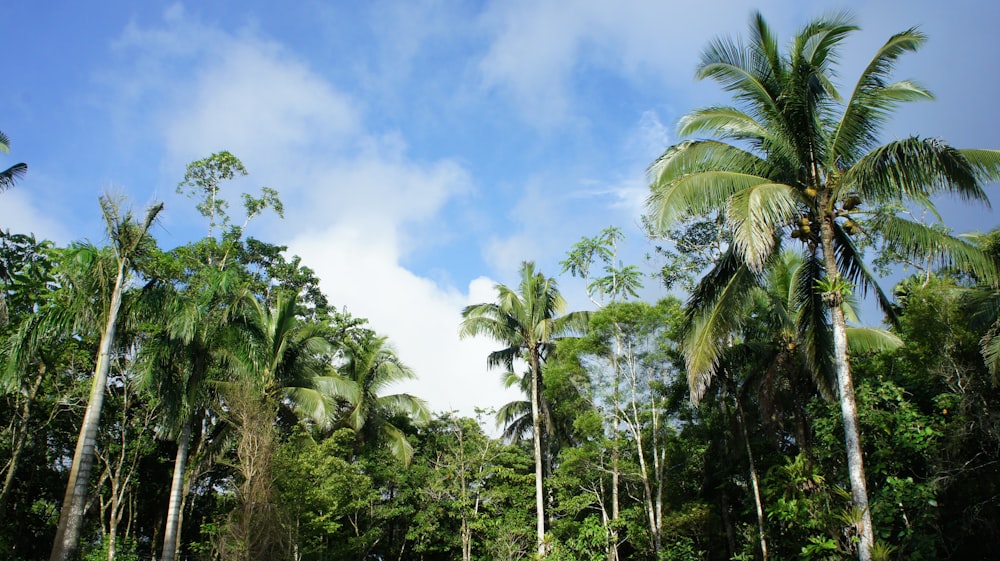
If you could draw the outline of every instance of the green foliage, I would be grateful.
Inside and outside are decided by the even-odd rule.
[[[229,206],[227,201],[220,197],[220,182],[248,175],[247,171],[239,159],[226,150],[212,155],[206,158],[189,163],[183,179],[177,187],[177,194],[186,194],[190,197],[198,200],[196,208],[203,216],[209,219],[208,237],[212,237],[213,231],[217,225],[222,228],[228,226],[229,220],[226,210]]]
[[[318,442],[302,429],[296,429],[287,441],[279,447],[275,455],[274,468],[278,495],[291,516],[289,531],[293,534],[290,538],[297,546],[302,559],[311,560],[329,559],[331,549],[343,554],[363,552],[362,537],[356,534],[348,543],[344,543],[344,528],[352,524],[352,516],[365,510],[378,493],[370,476],[363,473],[360,465],[349,461],[353,447],[353,433],[348,429],[343,429]]]
[[[648,230],[657,241],[663,283],[692,292],[685,310],[675,298],[652,305],[636,301],[643,275],[618,257],[622,231],[613,226],[572,246],[562,272],[582,278],[598,312],[566,315],[556,283],[525,262],[518,287],[497,286],[497,301],[464,309],[461,335],[488,335],[504,346],[487,359],[535,401],[536,418],[527,400],[504,408],[511,437],[535,428],[538,448],[490,437],[475,420],[444,413],[431,419],[419,398],[383,392],[390,383],[414,376],[383,338],[347,312],[333,312],[313,271],[281,246],[244,236],[248,223],[269,209],[284,214],[275,189],[241,195],[245,221],[233,225],[224,186],[248,174],[242,163],[227,151],[190,163],[179,187],[208,221],[208,236],[163,254],[148,231],[161,206],[141,219],[107,196],[100,201],[111,243],[103,248],[81,243],[63,247],[25,235],[0,232],[0,464],[5,481],[0,501],[0,549],[17,561],[43,558],[55,537],[60,501],[83,412],[118,267],[127,272],[115,342],[108,345],[109,385],[96,441],[101,477],[88,482],[91,506],[83,523],[84,560],[107,559],[109,518],[124,505],[117,559],[156,558],[176,444],[153,436],[175,437],[183,425],[193,426],[180,551],[200,559],[231,557],[330,561],[342,559],[509,560],[532,558],[542,538],[552,561],[608,560],[615,545],[622,561],[757,559],[765,531],[771,559],[847,559],[857,554],[860,509],[850,503],[840,410],[817,397],[831,392],[833,319],[854,321],[852,295],[875,294],[897,332],[847,329],[877,538],[872,559],[988,559],[1000,537],[1000,366],[995,234],[958,239],[943,225],[913,217],[914,208],[937,218],[932,197],[949,191],[974,201],[986,200],[980,182],[1000,176],[998,152],[953,150],[939,141],[912,137],[876,147],[876,133],[897,104],[930,95],[910,81],[888,81],[897,58],[925,41],[914,29],[893,36],[877,53],[849,97],[839,96],[831,78],[836,51],[855,26],[838,15],[811,22],[784,53],[763,18],[755,16],[749,45],[724,38],[707,47],[698,73],[734,93],[736,106],[695,110],[681,121],[682,134],[715,137],[673,145],[652,167]],[[922,273],[898,286],[895,305],[880,291],[860,252],[880,248],[876,266],[902,263]],[[758,532],[752,481],[760,473],[765,517]],[[22,163],[0,173],[1,191],[26,169]],[[536,466],[547,488],[535,496]],[[832,250],[839,269],[823,269]],[[10,143],[0,132],[0,152]]]
[[[132,540],[116,541],[114,560],[119,561],[139,561],[140,557],[136,551],[136,543]],[[86,551],[81,556],[81,561],[107,561],[109,558],[109,544],[105,542],[100,542],[93,547]]]
[[[819,466],[804,453],[786,459],[784,464],[775,466],[768,471],[763,484],[767,517],[772,523],[771,545],[776,555],[794,555],[801,546],[801,554],[808,559],[841,559],[844,553],[850,551],[854,544],[844,537],[844,512],[849,508],[850,494],[842,488],[828,483]]]
[[[676,540],[669,541],[661,552],[658,561],[701,561],[705,556],[706,552],[698,548],[694,540],[691,537],[683,536]]]
[[[38,241],[33,234],[13,234],[8,230],[0,230],[0,308],[0,328],[6,327],[11,321],[13,315],[17,321],[22,315],[34,312],[35,307],[43,304],[43,299],[54,286],[52,272],[54,265],[52,258],[53,243],[48,241]]]
[[[651,261],[662,262],[658,275],[664,287],[668,290],[677,287],[689,292],[693,290],[698,277],[721,257],[733,238],[725,227],[721,215],[711,219],[691,218],[674,227],[663,229],[656,228],[648,216],[642,216],[642,223],[647,236],[654,244],[654,253],[646,257]]]
[[[590,515],[581,522],[573,525],[573,531],[567,533],[567,538],[563,541],[552,544],[552,552],[545,558],[554,561],[601,561],[607,558],[607,547],[608,535],[597,515]]]
[[[609,227],[593,238],[585,237],[571,248],[565,260],[561,262],[563,272],[569,272],[573,277],[583,277],[589,297],[600,305],[604,305],[606,299],[612,302],[621,301],[639,296],[637,291],[642,288],[642,274],[636,266],[622,264],[618,257],[618,243],[624,240],[624,235],[619,228]],[[593,276],[595,264],[602,267],[603,276]]]

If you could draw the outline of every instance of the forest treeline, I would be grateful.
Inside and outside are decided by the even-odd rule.
[[[107,242],[58,245],[26,233],[0,231],[0,550],[10,560],[485,560],[620,561],[991,559],[1000,528],[1000,232],[957,237],[941,222],[922,222],[941,195],[988,204],[983,186],[1000,181],[1000,153],[914,136],[879,145],[879,133],[897,104],[931,97],[917,83],[890,79],[896,60],[926,40],[915,28],[893,35],[877,52],[849,92],[834,87],[838,50],[856,26],[841,14],[811,21],[783,49],[762,16],[754,14],[747,39],[717,39],[706,48],[697,72],[733,94],[734,105],[697,109],[680,120],[682,138],[651,166],[645,224],[655,273],[622,260],[623,231],[613,226],[568,248],[560,274],[582,279],[592,303],[589,310],[569,310],[556,280],[525,261],[517,285],[496,285],[494,299],[456,312],[456,330],[464,337],[487,337],[497,346],[483,361],[525,398],[473,418],[429,409],[422,397],[394,392],[393,384],[416,376],[377,327],[330,302],[314,272],[284,247],[250,235],[261,213],[285,213],[278,192],[266,187],[231,206],[233,180],[248,174],[237,156],[222,151],[189,164],[178,185],[204,219],[205,237],[174,249],[159,248],[154,229],[162,204],[136,214],[122,197],[100,198]],[[0,173],[0,191],[22,182],[28,166],[19,163]],[[913,273],[891,288],[880,286],[878,272]],[[878,308],[880,328],[862,327],[862,308]],[[674,295],[648,302],[639,297],[656,288]]]

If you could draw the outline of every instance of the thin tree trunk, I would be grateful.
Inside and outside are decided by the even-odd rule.
[[[192,427],[190,416],[185,423],[178,441],[178,448],[175,459],[166,524],[164,532],[163,547],[161,561],[174,561],[178,548],[180,528],[180,518],[182,506],[182,499],[184,492],[184,476],[190,445]]]
[[[613,351],[612,364],[614,378],[613,387],[613,424],[611,428],[613,436],[611,461],[612,479],[611,529],[609,533],[608,561],[618,561],[619,555],[618,548],[619,536],[617,522],[620,517],[620,434],[621,412],[620,395],[621,369],[618,357],[621,346],[620,331],[616,323],[615,328],[615,343],[616,347]]]
[[[69,561],[75,558],[79,544],[79,537],[86,505],[89,479],[93,467],[95,446],[105,389],[110,368],[110,357],[115,335],[117,318],[121,305],[122,292],[125,278],[126,260],[120,259],[105,326],[100,343],[90,397],[81,426],[68,481],[52,551],[50,557],[50,561]]]
[[[639,393],[639,380],[634,354],[630,348],[626,359],[628,363],[628,380],[630,387],[630,395],[631,418],[627,419],[634,439],[640,468],[640,474],[643,485],[643,501],[648,521],[650,545],[654,558],[658,558],[662,547],[662,520],[658,515],[658,511],[656,503],[656,494],[653,488],[653,473],[645,458],[645,450],[647,445],[644,441],[642,433],[642,420],[638,409]],[[657,442],[658,434],[657,417],[655,411],[655,406],[651,406],[652,420],[651,431],[652,445],[652,455],[655,461],[659,461]]]
[[[736,532],[731,518],[728,494],[723,487],[719,497],[719,502],[720,512],[726,535],[729,557],[732,558],[736,552]]]
[[[530,351],[531,385],[531,399],[533,434],[533,444],[535,460],[536,512],[537,554],[540,560],[545,556],[545,499],[543,483],[543,466],[540,404],[541,392],[540,360],[536,348]]]
[[[751,446],[745,418],[739,398],[740,397],[736,397],[737,421],[741,429],[749,462],[752,487],[755,503],[759,534],[760,545],[763,558],[763,561],[769,560],[765,527],[765,521],[761,498],[759,481]]]
[[[471,561],[471,546],[472,542],[471,535],[471,529],[468,518],[467,516],[463,516],[461,523],[462,561]]]
[[[644,447],[636,403],[632,402],[634,419],[630,420],[633,424],[633,436],[636,440],[640,470],[644,493],[643,500],[650,532],[650,545],[654,553],[654,557],[658,557],[661,546],[660,525],[656,515],[656,509],[654,503],[654,495],[649,467],[644,457]]]
[[[108,537],[108,561],[114,561],[116,554],[116,550],[117,542],[116,544],[117,532],[117,523],[113,522],[110,525]]]
[[[153,413],[148,409],[143,412],[141,417],[135,417],[132,405],[133,395],[127,384],[122,388],[123,394],[121,406],[120,430],[119,449],[117,456],[113,458],[97,450],[95,457],[106,465],[103,478],[110,486],[108,501],[105,505],[102,497],[102,516],[107,516],[107,531],[108,561],[113,561],[117,553],[118,538],[121,534],[127,540],[130,533],[129,526],[131,518],[127,519],[124,535],[118,531],[127,511],[132,507],[133,497],[131,490],[131,483],[141,456],[141,448],[138,444],[149,425]],[[128,447],[131,436],[135,436],[136,442],[131,449]],[[142,424],[133,424],[138,419]]]
[[[14,481],[20,458],[28,438],[28,431],[31,414],[31,406],[34,401],[46,370],[44,364],[39,364],[37,375],[25,398],[22,408],[20,424],[12,451],[0,496],[0,525],[4,521],[6,510],[6,504]]]
[[[836,293],[823,295],[831,310],[833,329],[835,358],[841,409],[844,424],[846,449],[853,504],[860,512],[861,517],[856,526],[860,541],[858,551],[860,561],[870,561],[874,537],[865,476],[854,387],[847,350],[846,322],[842,305],[842,295]],[[821,240],[827,281],[831,281],[839,276],[833,245],[833,216],[828,214],[822,217],[821,226]],[[821,202],[821,208],[828,208],[829,196],[828,191]]]

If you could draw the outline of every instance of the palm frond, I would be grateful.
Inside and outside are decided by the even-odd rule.
[[[796,310],[795,324],[798,344],[802,346],[805,365],[814,385],[824,399],[833,399],[836,394],[836,372],[834,366],[834,354],[832,328],[829,318],[829,310],[817,289],[817,282],[823,277],[824,267],[822,262],[815,254],[805,254],[802,263],[796,270],[794,279]]]
[[[24,177],[27,171],[27,165],[24,163],[18,163],[0,172],[0,191],[3,191],[14,186],[17,181]]]
[[[653,184],[651,194],[646,203],[648,214],[657,228],[665,230],[686,217],[703,215],[724,209],[729,200],[734,194],[758,185],[771,183],[770,179],[752,174],[730,171],[699,171],[679,177],[666,184]]]
[[[512,442],[517,441],[531,433],[532,429],[531,409],[529,400],[517,400],[505,404],[498,409],[496,415],[496,423],[498,427],[504,427],[503,436],[507,440]]]
[[[989,372],[996,377],[1000,370],[1000,339],[995,332],[991,331],[984,336],[980,343],[980,349]]]
[[[487,357],[487,367],[490,369],[502,368],[508,371],[513,370],[515,361],[522,358],[522,350],[520,346],[516,347],[513,346],[491,352]]]
[[[947,145],[938,140],[911,137],[906,139],[892,142],[874,149],[862,157],[844,173],[841,189],[858,193],[862,200],[880,204],[888,204],[902,200],[941,194],[953,194],[964,200],[979,202],[989,207],[989,201],[980,184],[979,178],[983,173],[983,166],[973,164],[962,152]],[[980,151],[973,155],[985,155],[986,151]]]
[[[331,427],[339,410],[336,399],[331,395],[314,387],[284,387],[285,398],[300,419],[309,419],[318,426],[325,429]]]
[[[715,138],[722,139],[745,140],[752,139],[759,140],[778,141],[769,129],[757,121],[751,116],[737,108],[724,106],[714,106],[695,110],[682,117],[678,126],[678,134],[682,137],[689,137],[701,133],[706,133]]]
[[[788,185],[773,183],[764,183],[737,192],[730,198],[727,210],[727,218],[733,227],[733,240],[738,252],[746,264],[754,271],[760,271],[765,261],[771,254],[775,246],[775,233],[798,216],[798,197],[795,190]]]
[[[384,408],[391,413],[407,415],[420,423],[426,423],[430,421],[431,414],[430,409],[426,401],[410,394],[392,394],[394,395],[380,396],[378,399],[379,406]]]
[[[414,454],[413,448],[402,431],[390,423],[386,422],[379,425],[379,440],[385,444],[393,457],[408,466],[410,463]]]
[[[885,314],[890,323],[895,325],[898,321],[892,302],[882,289],[877,279],[865,262],[863,256],[851,237],[839,222],[834,222],[835,251],[839,270],[846,280],[860,289],[861,296],[866,296],[870,293],[874,294],[880,310]]]
[[[742,312],[751,287],[756,285],[757,277],[743,264],[731,248],[722,258],[713,270],[702,279],[689,301],[687,308],[690,314],[683,344],[692,403],[697,403],[702,399],[718,366],[720,358],[742,319]]]
[[[1000,181],[1000,150],[972,149],[961,149],[959,152],[973,168],[977,176],[981,182],[996,182]]]
[[[796,35],[791,51],[793,58],[793,66],[797,63],[796,58],[809,67],[813,68],[824,74],[829,74],[833,63],[837,61],[837,48],[849,33],[858,30],[851,15],[847,11],[831,14],[809,23]]]
[[[902,347],[904,343],[899,337],[888,331],[883,329],[858,327],[848,327],[847,332],[848,344],[849,350],[853,353],[862,353],[888,351],[897,349]]]
[[[847,162],[855,162],[857,156],[875,146],[878,132],[887,121],[892,111],[899,103],[934,98],[929,92],[911,81],[889,82],[891,73],[898,58],[907,52],[915,52],[926,40],[927,36],[912,28],[903,32],[893,35],[878,51],[861,74],[832,137],[831,156]]]
[[[760,49],[746,48],[741,42],[726,38],[719,38],[712,41],[702,54],[701,59],[696,75],[698,79],[712,79],[721,85],[724,90],[733,92],[737,98],[755,106],[772,115],[780,112],[776,98],[780,94],[773,85],[773,76],[770,72],[769,48],[765,45]]]
[[[883,235],[887,246],[904,256],[927,261],[940,267],[971,273],[982,282],[991,286],[1000,285],[1000,273],[997,269],[997,263],[977,246],[942,230],[893,215],[874,217],[877,228]]]
[[[312,377],[309,381],[312,388],[323,395],[332,398],[341,399],[353,403],[360,399],[363,390],[357,382],[334,372],[329,372],[324,375]]]

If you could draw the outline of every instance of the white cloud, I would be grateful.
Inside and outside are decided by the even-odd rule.
[[[498,407],[514,397],[500,385],[498,373],[486,371],[486,355],[497,346],[486,340],[458,341],[461,309],[473,301],[461,291],[420,277],[400,264],[422,242],[411,238],[409,229],[447,228],[441,209],[452,199],[472,190],[471,179],[462,166],[445,158],[423,163],[409,158],[406,139],[396,132],[368,131],[361,104],[280,46],[259,37],[230,35],[207,29],[174,14],[165,31],[130,28],[126,38],[131,45],[155,48],[183,43],[181,37],[192,37],[204,52],[166,48],[193,65],[189,68],[175,68],[175,61],[161,60],[156,65],[176,72],[176,83],[167,84],[161,76],[151,77],[146,87],[163,88],[167,102],[155,107],[171,162],[185,162],[225,148],[241,158],[251,173],[252,183],[272,185],[281,192],[287,210],[284,223],[268,222],[265,239],[284,243],[317,273],[332,303],[370,321],[371,327],[388,338],[402,359],[416,371],[420,380],[390,390],[407,391],[428,400],[435,411],[455,409],[472,416],[475,407]],[[475,294],[481,293],[482,279],[469,285]],[[251,233],[259,236],[260,224],[253,225]]]
[[[471,181],[466,170],[448,159],[429,163],[420,163],[408,159],[404,149],[394,144],[376,141],[355,158],[342,157],[317,165],[309,172],[294,176],[298,183],[297,223],[345,223],[365,228],[371,238],[388,238],[396,251],[394,258],[403,257],[420,242],[407,236],[407,226],[435,221],[444,205],[452,198],[468,192],[471,188]]]
[[[734,8],[732,0],[710,0],[689,4],[651,0],[624,0],[612,3],[601,0],[517,0],[493,4],[482,18],[482,24],[493,39],[480,64],[483,86],[505,92],[516,102],[526,120],[543,125],[565,121],[573,115],[573,80],[575,72],[596,68],[633,81],[647,88],[666,86],[680,90],[689,90],[698,54],[710,38],[723,34],[743,32],[752,10],[749,6]],[[771,24],[780,28],[797,17],[794,3],[778,0],[757,5]]]
[[[498,407],[518,395],[501,387],[498,373],[486,370],[486,356],[498,347],[496,343],[480,338],[459,341],[458,333],[462,309],[467,305],[494,299],[493,283],[484,277],[471,281],[467,295],[451,287],[442,287],[405,269],[397,263],[391,247],[370,243],[368,231],[336,225],[327,231],[298,237],[289,246],[317,271],[325,290],[357,316],[369,319],[371,327],[380,333],[388,335],[399,356],[419,374],[419,380],[394,387],[391,391],[406,391],[428,400],[435,411],[457,410],[472,417],[475,407]]]
[[[216,47],[222,51],[218,60],[200,69],[194,82],[178,101],[179,107],[171,108],[171,119],[166,124],[167,147],[173,155],[189,160],[226,148],[248,161],[272,162],[275,167],[286,164],[299,153],[318,143],[329,149],[337,149],[359,132],[359,112],[350,98],[332,87],[302,63],[276,47],[255,41],[232,40]]]
[[[18,187],[14,188],[0,194],[0,228],[13,232],[24,233],[33,233],[38,240],[46,239],[56,241],[64,244],[72,238],[66,230],[64,224],[51,218],[51,214],[44,211],[33,204],[31,195]]]

